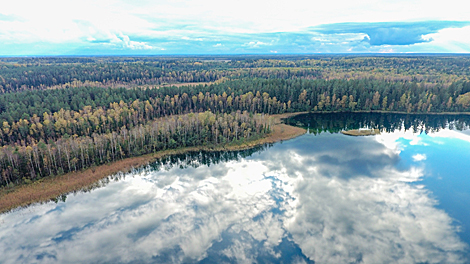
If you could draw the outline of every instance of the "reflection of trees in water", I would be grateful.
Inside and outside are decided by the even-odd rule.
[[[202,165],[206,166],[210,166],[214,164],[218,164],[222,162],[239,161],[240,159],[248,157],[254,154],[254,153],[261,152],[272,146],[274,144],[266,144],[258,146],[246,150],[232,151],[199,151],[184,153],[186,154],[169,155],[160,159],[143,169],[160,170],[168,170],[176,166],[182,169],[190,167],[196,168]]]
[[[316,133],[327,132],[334,133],[349,129],[370,128],[379,129],[386,132],[391,132],[395,130],[411,130],[415,133],[428,132],[436,132],[442,129],[446,128],[458,130],[470,129],[470,115],[444,115],[406,114],[378,113],[326,113],[324,114],[304,114],[293,117],[286,120],[286,124],[308,128],[310,133],[318,134]]]

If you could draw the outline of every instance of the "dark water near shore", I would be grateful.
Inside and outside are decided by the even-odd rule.
[[[68,195],[65,202],[37,205],[0,215],[0,263],[469,263],[470,223],[470,118],[466,116],[422,116],[383,114],[323,114],[299,116],[287,122],[309,128],[309,133],[288,141],[241,152],[195,153],[170,157],[128,174],[111,176],[103,187],[88,192]],[[383,132],[378,136],[352,137],[337,133],[344,128],[357,129],[362,127],[377,128]]]

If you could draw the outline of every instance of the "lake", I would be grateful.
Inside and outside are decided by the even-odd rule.
[[[245,151],[208,153],[201,152],[169,157],[129,173],[114,175],[102,180],[97,188],[60,197],[57,201],[23,208],[0,216],[0,263],[470,263],[470,141],[470,116],[403,115],[393,114],[339,114],[308,114],[289,119],[288,123],[308,128],[308,133],[297,138]],[[378,128],[381,135],[357,137],[340,134],[341,129]]]

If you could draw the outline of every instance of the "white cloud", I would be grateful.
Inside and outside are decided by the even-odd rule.
[[[128,36],[121,33],[117,34],[110,34],[106,36],[102,36],[88,37],[87,40],[91,42],[99,40],[99,44],[112,47],[125,49],[136,50],[143,50],[162,49],[150,45],[146,42],[142,42],[136,41],[131,40],[129,36]]]
[[[204,41],[204,39],[200,38],[193,38],[185,36],[184,35],[181,39],[185,40],[198,41]]]
[[[125,48],[129,48],[134,50],[137,49],[153,49],[155,48],[151,46],[144,42],[132,41],[130,40],[128,36],[122,35],[118,42],[119,43]]]
[[[395,53],[396,52],[393,48],[390,48],[386,49],[380,49],[379,53]]]
[[[261,46],[268,46],[273,44],[271,43],[267,43],[259,41],[253,41],[246,43],[241,46],[247,46],[253,48],[257,48]]]
[[[415,154],[417,155],[413,155],[412,158],[415,162],[422,161],[426,160],[427,158],[428,157],[424,154]]]
[[[433,41],[432,45],[437,45],[449,52],[461,53],[466,53],[470,52],[470,26],[460,28],[447,28],[439,31],[439,32],[423,36],[423,39],[428,39]]]

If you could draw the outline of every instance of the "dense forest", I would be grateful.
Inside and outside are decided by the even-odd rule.
[[[467,112],[470,108],[470,56],[445,57],[433,56],[370,57],[360,56],[248,56],[216,57],[203,56],[198,57],[74,57],[16,58],[0,58],[0,185],[9,185],[27,182],[49,175],[57,175],[124,158],[171,148],[212,144],[216,145],[256,138],[270,132],[272,124],[271,114],[302,111],[319,112],[338,111],[342,112],[375,110],[414,113]]]
[[[241,57],[199,57],[194,58],[178,57],[95,57],[77,58],[73,57],[57,58],[0,58],[0,93],[28,90],[88,86],[111,87],[135,87],[145,85],[158,85],[166,83],[177,83],[210,82],[226,78],[232,79],[247,78],[273,78],[290,79],[294,78],[313,79],[356,79],[371,78],[381,80],[398,81],[414,81],[432,84],[437,83],[447,84],[462,79],[467,80],[470,73],[470,58],[465,56],[451,57],[424,56],[418,57],[351,57],[329,56],[245,56]]]
[[[252,138],[269,132],[269,119],[263,115],[251,115],[246,112],[242,113],[238,112],[217,115],[209,112],[165,117],[145,124],[141,124],[130,129],[123,127],[116,131],[98,134],[94,133],[90,136],[70,136],[66,135],[56,140],[49,140],[46,144],[42,139],[37,143],[25,145],[4,145],[0,151],[0,158],[3,184],[8,184],[21,180],[27,182],[44,176],[61,174],[82,169],[120,159],[150,153],[161,150],[181,147],[206,145],[210,143],[215,145]]]

